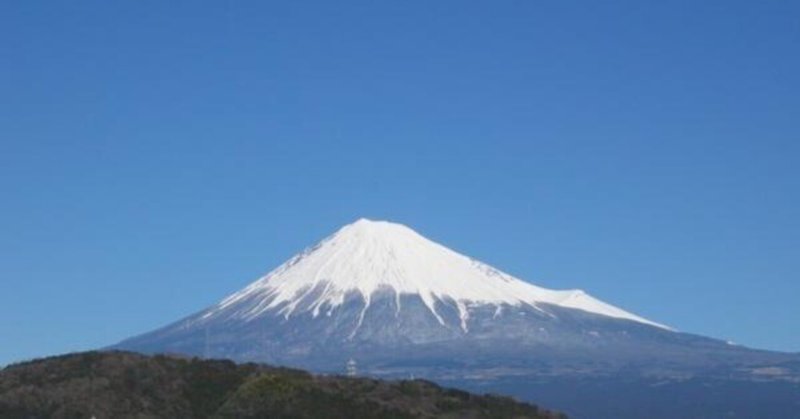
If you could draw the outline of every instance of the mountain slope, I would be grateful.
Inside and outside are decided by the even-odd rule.
[[[612,377],[640,383],[679,383],[694,379],[737,380],[746,383],[769,381],[792,387],[800,383],[800,370],[794,367],[797,355],[750,349],[711,338],[679,332],[598,300],[579,290],[555,291],[532,285],[428,240],[407,227],[393,223],[359,220],[296,256],[273,271],[215,305],[162,328],[118,343],[115,348],[149,353],[172,352],[292,366],[323,372],[339,372],[350,358],[357,360],[361,373],[384,377],[424,377],[469,388],[492,389],[535,388],[531,383],[549,383],[557,380],[602,380]],[[572,403],[553,405],[570,413],[570,406],[591,406],[589,390],[584,394],[570,394]],[[514,393],[535,401],[538,393]],[[603,386],[587,386],[602,392]]]
[[[347,417],[370,418],[489,418],[512,417],[541,419],[556,418],[561,416],[505,397],[479,396],[456,390],[446,389],[425,381],[388,382],[370,379],[311,375],[303,371],[249,364],[237,365],[229,361],[183,359],[160,356],[150,357],[128,353],[113,352],[99,353],[95,352],[61,356],[10,366],[0,371],[0,418],[144,418],[338,418]]]
[[[454,303],[459,315],[461,327],[466,331],[465,324],[470,305],[493,305],[498,308],[506,305],[539,308],[539,304],[549,304],[583,310],[612,317],[632,320],[667,328],[598,300],[579,290],[556,291],[534,286],[429,240],[403,225],[387,222],[360,219],[290,260],[254,283],[227,298],[203,315],[202,321],[224,316],[250,320],[272,310],[288,317],[298,312],[311,311],[315,317],[341,306],[349,294],[357,294],[365,303],[365,312],[369,307],[373,294],[384,289],[395,294],[397,312],[402,309],[400,302],[402,295],[417,295],[440,323],[445,323],[436,309],[437,302],[450,301]]]

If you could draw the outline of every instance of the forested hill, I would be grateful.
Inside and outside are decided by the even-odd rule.
[[[443,388],[426,381],[386,381],[364,378],[312,375],[304,371],[251,364],[238,365],[229,361],[192,359],[166,356],[147,356],[125,352],[87,352],[48,358],[12,365],[0,371],[0,418],[264,418],[347,418],[560,418],[564,416],[504,397],[489,395],[480,396],[457,390]]]

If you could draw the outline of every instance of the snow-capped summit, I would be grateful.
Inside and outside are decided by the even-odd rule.
[[[359,319],[369,310],[372,297],[378,291],[394,293],[397,312],[402,310],[401,297],[405,295],[418,296],[441,325],[446,323],[436,308],[439,302],[448,302],[456,305],[462,329],[466,332],[471,307],[483,305],[494,305],[499,311],[504,305],[515,306],[527,305],[545,313],[544,303],[647,324],[662,328],[666,327],[596,299],[580,290],[553,290],[535,286],[429,240],[405,225],[384,221],[374,221],[362,218],[342,228],[315,246],[294,257],[265,276],[224,300],[204,314],[203,319],[210,319],[219,316],[254,319],[267,312],[276,311],[287,318],[300,312],[311,312],[314,317],[322,313],[327,314],[344,303],[347,296],[355,294],[365,301]]]

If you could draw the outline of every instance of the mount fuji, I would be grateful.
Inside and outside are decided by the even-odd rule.
[[[640,417],[646,409],[648,417],[669,417],[678,412],[683,417],[716,417],[714,413],[731,412],[737,417],[758,417],[765,411],[779,414],[800,407],[800,355],[750,349],[711,338],[683,333],[595,298],[581,290],[551,290],[528,283],[432,241],[405,226],[390,222],[361,219],[343,228],[217,304],[160,329],[121,342],[112,348],[151,353],[174,353],[293,366],[320,372],[341,372],[350,358],[356,361],[361,374],[392,378],[421,377],[474,390],[498,391],[533,400],[581,417]]]

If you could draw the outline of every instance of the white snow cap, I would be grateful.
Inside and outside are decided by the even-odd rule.
[[[526,304],[542,311],[536,304],[545,303],[582,310],[606,316],[631,320],[666,329],[669,327],[648,320],[596,299],[580,290],[553,290],[535,286],[447,248],[424,237],[404,225],[385,221],[374,221],[362,218],[344,227],[315,246],[294,257],[265,276],[222,301],[203,317],[212,316],[245,300],[251,302],[243,315],[253,318],[266,311],[282,306],[281,313],[288,317],[294,312],[298,303],[313,289],[324,290],[309,308],[315,317],[323,309],[328,311],[342,304],[346,295],[353,292],[359,292],[366,303],[365,312],[375,291],[389,289],[394,290],[399,307],[400,295],[407,294],[418,295],[441,323],[443,321],[435,309],[435,301],[452,301],[457,305],[461,318],[461,326],[465,331],[470,306],[488,304],[500,307],[504,304],[517,306]]]

